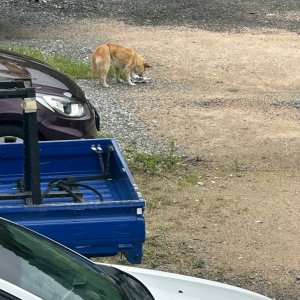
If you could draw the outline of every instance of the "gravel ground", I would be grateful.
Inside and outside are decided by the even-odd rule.
[[[19,29],[23,26],[29,26],[35,29],[48,27],[53,28],[59,25],[66,24],[86,19],[98,21],[102,19],[110,18],[126,23],[138,25],[146,25],[189,26],[214,31],[239,31],[245,28],[255,28],[270,27],[299,32],[300,28],[298,15],[294,13],[300,8],[298,0],[291,0],[287,2],[277,1],[266,1],[262,3],[258,0],[248,1],[198,0],[180,1],[172,0],[168,1],[148,0],[142,2],[133,0],[101,1],[88,0],[84,1],[68,0],[48,0],[44,3],[38,3],[32,0],[3,0],[1,4],[0,37],[0,43],[7,43],[19,45],[28,45],[40,48],[44,54],[64,53],[89,62],[91,49],[91,40],[74,40],[74,43],[67,43],[56,39],[46,40],[22,39]],[[139,151],[160,150],[168,148],[169,141],[154,139],[150,134],[152,124],[147,123],[135,114],[139,102],[129,103],[120,98],[120,90],[128,89],[128,86],[119,85],[110,90],[95,89],[95,81],[78,81],[89,99],[93,102],[100,112],[102,120],[102,131],[115,137],[121,146],[134,144]],[[166,82],[150,82],[145,89],[151,89],[170,84]]]
[[[168,145],[163,139],[159,140],[151,135],[149,132],[152,125],[139,117],[136,112],[137,106],[125,101],[120,96],[121,90],[128,89],[128,87],[124,85],[115,85],[114,88],[104,90],[103,88],[99,87],[98,81],[94,80],[79,80],[78,83],[85,92],[87,97],[95,106],[101,115],[101,128],[104,133],[115,138],[121,148],[129,147],[133,147],[133,148],[143,152],[159,152],[167,150]],[[150,89],[153,83],[148,85]]]
[[[72,20],[78,20],[86,18],[93,19],[98,21],[104,18],[111,18],[131,24],[146,25],[167,25],[171,26],[178,25],[195,27],[215,31],[240,30],[246,27],[251,28],[272,27],[297,32],[300,30],[299,19],[296,15],[300,8],[300,2],[297,0],[290,0],[286,1],[276,0],[260,1],[262,0],[233,0],[229,1],[219,0],[171,0],[167,1],[155,0],[146,0],[142,1],[132,0],[117,0],[113,1],[101,0],[96,1],[92,0],[78,1],[74,0],[46,0],[46,3],[37,3],[32,0],[2,0],[1,6],[1,16],[2,20],[8,20],[17,24],[39,25],[44,26],[66,23]]]

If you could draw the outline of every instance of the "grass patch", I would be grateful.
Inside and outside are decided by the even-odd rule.
[[[175,143],[171,143],[169,148],[167,151],[159,153],[152,152],[150,153],[139,152],[133,149],[129,148],[124,150],[124,155],[129,165],[130,169],[143,173],[154,175],[160,175],[166,172],[170,172],[174,171],[179,164],[180,160],[179,156],[176,154]]]
[[[201,269],[205,268],[206,264],[205,261],[201,258],[195,258],[195,259],[191,261],[192,268],[195,269]]]
[[[64,55],[62,55],[56,54],[51,56],[46,56],[44,60],[45,62],[61,72],[66,74],[72,78],[77,79],[89,79],[93,78],[93,77],[90,70],[90,64],[82,62],[79,61],[71,57]]]
[[[183,182],[189,185],[197,185],[197,184],[199,181],[199,175],[195,173],[189,173],[185,175],[184,175],[182,179]]]
[[[89,62],[83,62],[68,55],[55,54],[53,55],[45,55],[39,50],[35,48],[29,47],[21,47],[5,45],[0,45],[1,49],[12,51],[44,62],[63,73],[74,79],[89,79],[96,78],[96,76],[91,74],[91,67]],[[108,75],[110,78],[113,74],[113,70],[111,69]]]
[[[154,198],[148,197],[147,198],[147,209],[151,210],[152,209],[162,209],[168,207],[166,206],[170,206],[174,203],[173,198],[168,197],[168,195],[163,195],[165,196],[158,196]]]
[[[89,79],[93,77],[91,74],[90,65],[89,63],[79,61],[75,59],[70,56],[57,54],[46,56],[39,50],[35,48],[27,47],[23,47],[7,46],[1,45],[0,48],[11,51],[42,61],[46,63],[52,67],[67,75],[74,79]]]

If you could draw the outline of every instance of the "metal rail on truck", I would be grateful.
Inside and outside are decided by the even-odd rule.
[[[24,142],[24,178],[19,179],[18,182],[19,192],[11,194],[6,194],[0,193],[0,200],[19,199],[19,198],[24,199],[25,205],[37,205],[42,204],[43,198],[72,196],[76,202],[81,202],[82,194],[77,187],[80,184],[72,177],[64,179],[54,180],[50,183],[48,188],[42,194],[41,190],[40,169],[40,160],[38,139],[37,116],[37,106],[35,96],[36,96],[35,91],[30,80],[18,80],[14,81],[6,81],[0,82],[0,99],[14,98],[18,97],[23,99],[22,107],[23,109],[23,120]],[[52,188],[59,185],[60,189],[59,191],[52,191]]]
[[[4,81],[0,82],[0,99],[14,98],[19,97],[23,99],[23,119],[24,141],[24,183],[20,184],[21,188],[21,191],[18,196],[26,201],[26,204],[32,204],[37,205],[41,203],[40,171],[40,164],[37,127],[37,106],[35,96],[35,90],[32,86],[31,80],[17,80],[15,81]],[[6,194],[0,194],[0,199],[3,198],[7,199],[11,196]]]

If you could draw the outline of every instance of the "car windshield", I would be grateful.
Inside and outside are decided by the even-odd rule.
[[[0,219],[0,278],[10,282],[44,299],[59,300],[71,300],[90,299],[113,300],[126,299],[113,279],[96,267],[89,263],[83,258],[46,239],[10,222]]]

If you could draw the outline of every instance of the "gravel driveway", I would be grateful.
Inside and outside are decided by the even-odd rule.
[[[298,32],[300,30],[299,19],[296,15],[300,8],[300,4],[298,0],[289,0],[285,1],[277,0],[270,0],[266,1],[256,0],[233,0],[229,1],[219,0],[170,0],[166,1],[156,0],[146,0],[142,1],[132,0],[118,0],[114,1],[100,0],[87,0],[83,1],[69,0],[46,0],[46,3],[39,4],[28,0],[3,0],[1,4],[1,19],[6,21],[13,22],[17,25],[26,24],[44,26],[66,23],[72,20],[78,20],[86,18],[98,20],[105,18],[110,18],[125,22],[129,24],[146,25],[190,26],[207,30],[220,31],[237,31],[244,28],[270,27]]]
[[[40,48],[45,54],[66,53],[83,60],[89,61],[91,52],[98,43],[96,40],[91,47],[91,40],[75,38],[73,43],[66,43],[54,37],[43,41],[34,39],[34,33],[39,31],[39,28],[54,28],[61,25],[83,20],[98,21],[109,19],[114,19],[128,24],[152,26],[160,25],[175,26],[186,26],[215,31],[239,31],[245,28],[257,28],[270,27],[298,32],[300,29],[298,12],[300,8],[300,3],[296,0],[284,1],[263,1],[255,0],[251,1],[197,0],[182,1],[174,0],[167,1],[153,0],[140,1],[130,0],[109,1],[105,0],[98,1],[90,0],[83,1],[69,0],[47,0],[43,3],[38,3],[32,0],[3,0],[1,4],[0,35],[0,43],[7,43],[21,45],[25,44]],[[148,134],[149,125],[135,115],[135,107],[119,98],[120,90],[128,87],[120,86],[108,91],[95,90],[95,83],[88,81],[78,81],[90,100],[101,99],[94,103],[102,114],[102,129],[105,133],[115,136],[121,145],[135,141],[136,147],[142,151],[152,149],[155,142]],[[21,29],[24,25],[32,28],[33,38],[29,40],[28,35],[24,40]],[[157,150],[167,148],[170,142],[161,140],[156,146]],[[155,82],[148,85],[147,90],[158,85],[168,85],[168,83]]]
[[[167,1],[153,0],[138,1],[134,0],[102,1],[87,0],[83,1],[69,0],[47,0],[43,3],[38,3],[33,0],[3,0],[0,9],[1,16],[0,23],[0,43],[7,43],[19,45],[28,45],[40,48],[44,54],[65,53],[89,62],[91,52],[99,42],[90,40],[82,38],[66,43],[54,36],[50,39],[40,40],[35,40],[34,35],[39,32],[39,28],[55,28],[62,25],[87,20],[94,22],[109,19],[113,19],[129,24],[148,26],[164,25],[169,26],[188,26],[213,31],[238,31],[248,28],[267,28],[272,27],[296,32],[300,31],[299,14],[300,4],[298,0],[280,1],[265,1],[255,0],[251,1],[241,0],[230,1],[218,0],[186,0],[182,1],[174,0]],[[114,136],[122,146],[134,143],[135,147],[142,151],[156,150],[160,151],[169,147],[169,141],[159,140],[150,136],[149,132],[153,126],[135,115],[136,107],[120,98],[120,91],[129,87],[119,86],[109,90],[95,89],[95,82],[87,81],[78,81],[90,100],[94,103],[101,113],[102,121],[102,129],[106,134]],[[32,29],[32,38],[22,36],[22,29],[25,25]],[[151,89],[158,86],[167,86],[169,82],[155,82],[149,83],[146,89]]]
[[[14,45],[18,47],[27,46],[38,48],[46,55],[51,55],[58,53],[62,55],[66,54],[81,60],[89,62],[91,52],[100,42],[82,38],[70,42],[66,42],[50,34],[46,39],[41,38],[35,39],[35,35],[39,32],[39,27],[52,29],[65,24],[71,23],[77,20],[81,20],[89,16],[96,19],[98,14],[108,17],[105,13],[102,8],[111,10],[115,9],[115,2],[90,1],[90,3],[79,1],[60,1],[52,0],[45,3],[37,3],[33,1],[16,1],[4,0],[1,10],[0,31],[0,44],[5,44]],[[136,114],[136,106],[124,100],[121,95],[130,87],[123,85],[115,85],[113,89],[105,89],[101,88],[96,80],[78,80],[77,82],[85,92],[88,99],[93,103],[100,114],[101,118],[101,130],[102,134],[114,137],[118,142],[121,148],[128,147],[132,147],[140,151],[150,152],[155,151],[164,151],[169,148],[169,143],[162,139],[158,139],[150,135],[150,125]],[[150,89],[156,85],[156,90],[161,83],[155,84],[151,82],[135,87],[135,89]],[[28,26],[30,34],[24,38],[21,29],[23,25]],[[122,6],[122,2],[118,4]]]

